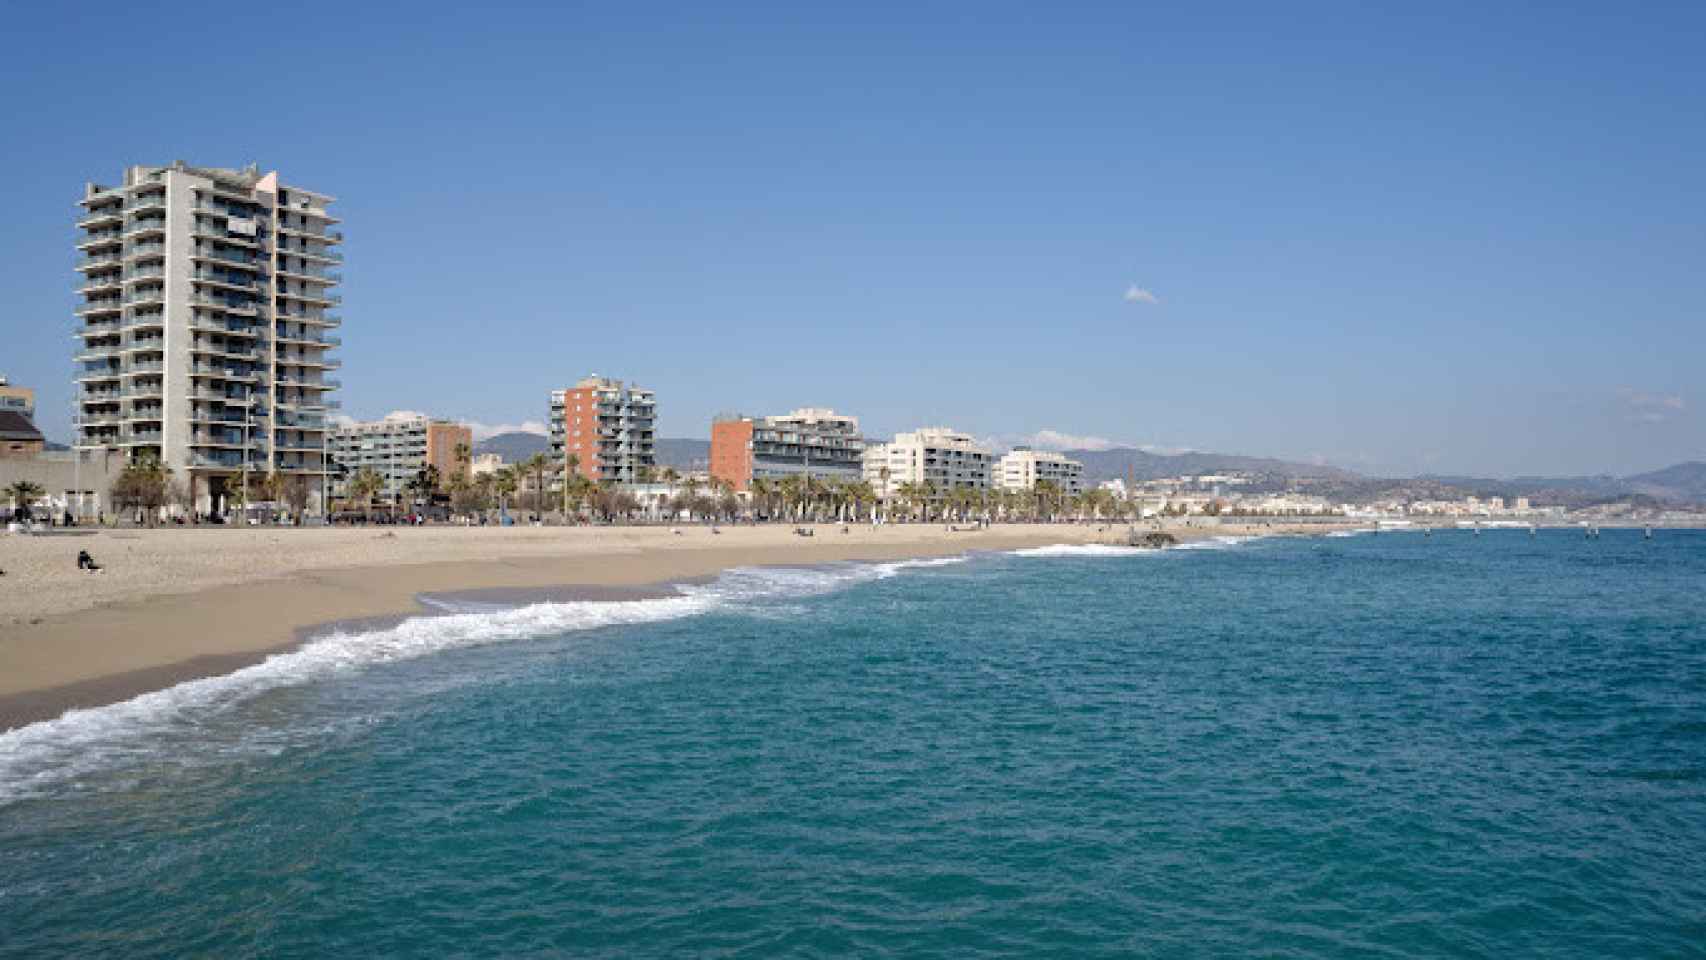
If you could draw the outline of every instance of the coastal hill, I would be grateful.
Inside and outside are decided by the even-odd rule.
[[[1137,481],[1210,474],[1237,473],[1280,479],[1310,479],[1349,480],[1360,479],[1357,474],[1331,465],[1303,463],[1276,459],[1189,451],[1177,454],[1157,454],[1134,448],[1112,448],[1104,450],[1067,450],[1065,455],[1084,464],[1084,477],[1088,481],[1123,479],[1128,476]]]

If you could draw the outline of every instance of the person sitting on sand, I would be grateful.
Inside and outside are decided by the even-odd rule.
[[[89,553],[85,550],[80,550],[77,559],[78,568],[81,570],[86,570],[90,572],[97,572],[103,568],[95,562]]]

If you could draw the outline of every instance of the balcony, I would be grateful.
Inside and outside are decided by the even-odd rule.
[[[123,278],[125,283],[132,283],[147,279],[163,279],[165,275],[164,266],[150,266],[148,267],[136,267],[123,271]]]
[[[106,290],[115,290],[122,285],[120,275],[114,273],[88,277],[76,292],[83,294],[88,294]]]
[[[341,338],[306,331],[292,332],[282,329],[275,333],[275,340],[281,343],[292,343],[315,344],[327,347],[336,347],[342,344]]]
[[[263,334],[265,328],[250,322],[231,320],[218,320],[206,317],[198,317],[191,320],[190,328],[195,331],[258,338]]]
[[[160,443],[162,439],[162,431],[127,431],[122,434],[122,442],[128,445],[137,444],[147,445]]]
[[[115,253],[86,253],[79,261],[76,268],[80,271],[85,271],[105,266],[116,266],[122,264],[122,255]]]
[[[99,248],[104,248],[122,243],[123,234],[122,230],[106,230],[92,232],[80,239],[76,246],[80,250],[88,251]]]
[[[265,277],[259,277],[228,273],[205,269],[198,269],[192,273],[192,279],[200,283],[221,285],[228,288],[248,291],[264,289],[267,285]]]
[[[233,265],[241,269],[262,272],[265,258],[253,255],[238,252],[213,250],[196,250],[191,253],[192,259],[203,261],[214,261],[220,263]]]
[[[164,305],[164,291],[162,287],[158,289],[146,289],[133,291],[122,298],[122,303],[126,305]]]
[[[165,243],[155,242],[142,242],[140,243],[133,243],[128,246],[125,253],[125,259],[129,260],[154,255],[165,255]]]
[[[277,249],[281,254],[321,260],[337,264],[344,264],[344,257],[341,253],[327,249],[317,249],[304,244],[294,245],[281,244]]]
[[[147,338],[133,338],[125,341],[119,349],[122,353],[143,352],[161,352],[164,348],[164,337],[149,337]]]
[[[230,380],[249,381],[256,380],[260,375],[259,371],[252,369],[245,369],[235,366],[200,363],[191,363],[188,368],[191,375],[201,377],[212,377]]]
[[[160,398],[163,394],[163,384],[155,382],[134,385],[120,391],[120,396],[126,399],[137,399]]]
[[[127,237],[137,235],[151,233],[164,233],[166,228],[166,219],[162,217],[148,217],[135,219],[126,226],[124,233]]]
[[[121,309],[123,302],[122,298],[116,297],[93,299],[77,307],[74,311],[76,315],[85,317],[97,314],[116,312]]]
[[[259,315],[263,305],[258,300],[240,301],[233,298],[216,297],[209,294],[202,294],[191,297],[190,303],[201,306],[216,307],[231,312]]]
[[[192,347],[193,353],[251,362],[260,362],[266,357],[262,352],[251,347],[241,346],[235,344],[215,345],[197,341]]]
[[[78,228],[89,228],[101,226],[111,223],[121,223],[124,218],[124,208],[122,203],[91,210],[89,214],[77,221]]]

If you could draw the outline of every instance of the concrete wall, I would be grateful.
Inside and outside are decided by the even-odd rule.
[[[50,452],[28,459],[0,458],[0,491],[21,479],[43,486],[56,514],[67,507],[83,516],[93,519],[98,513],[113,514],[110,490],[126,463],[123,453],[117,450],[82,451],[80,466],[74,451]],[[0,492],[0,505],[12,507],[10,497]],[[78,490],[82,491],[82,508],[78,509]]]

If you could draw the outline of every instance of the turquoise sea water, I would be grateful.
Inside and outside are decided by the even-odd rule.
[[[0,736],[0,956],[648,955],[1625,957],[1706,955],[1706,535],[1495,531],[1248,542],[1152,554],[1074,549],[974,556],[961,562],[734,572],[677,600],[499,609],[476,606],[369,635],[331,639],[250,670]]]

